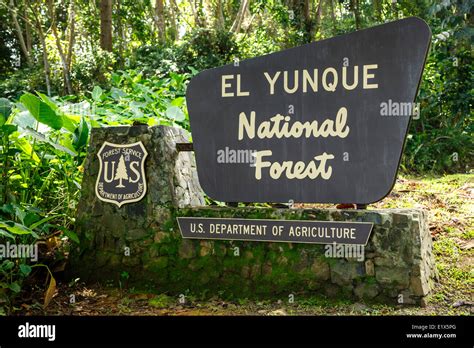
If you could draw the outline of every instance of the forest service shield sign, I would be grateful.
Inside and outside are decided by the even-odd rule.
[[[138,201],[144,197],[147,189],[146,183],[144,163],[148,154],[142,142],[138,142],[130,144],[116,144],[104,142],[97,154],[99,161],[100,167],[96,183],[96,194],[99,199],[103,201],[113,203],[120,207],[124,204]]]

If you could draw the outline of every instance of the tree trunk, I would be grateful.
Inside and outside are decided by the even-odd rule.
[[[113,47],[112,46],[112,0],[101,0],[100,5],[100,44],[101,48],[107,51],[112,52]]]
[[[32,48],[31,29],[31,25],[29,21],[27,19],[25,22],[25,31],[26,47],[28,52],[32,52]],[[25,0],[24,17],[24,18],[28,18],[27,10],[29,6],[29,0]]]
[[[335,11],[333,0],[329,0],[330,4],[331,17],[332,23],[333,33],[331,34],[335,34],[337,30],[336,22]]]
[[[223,12],[222,0],[217,0],[216,8],[217,28],[220,30],[224,30],[225,28],[225,22]]]
[[[39,11],[34,6],[33,8],[29,2],[28,5],[33,15],[35,24],[40,42],[42,47],[42,53],[44,69],[46,88],[48,96],[51,96],[50,70],[50,67],[48,57],[48,53],[46,45],[44,32],[40,21],[38,15]]]
[[[63,49],[60,38],[57,31],[55,13],[53,0],[48,0],[48,8],[52,23],[51,26],[52,31],[55,38],[56,44],[60,58],[62,66],[63,74],[65,88],[67,94],[72,94],[73,90],[70,77],[70,71],[68,67],[67,60],[66,56]]]
[[[154,15],[156,27],[157,27],[158,34],[158,38],[160,43],[165,43],[166,39],[165,25],[164,12],[164,5],[163,0],[156,0],[155,3],[155,15]]]
[[[179,11],[176,11],[176,9],[174,5],[174,1],[172,0],[170,0],[169,7],[169,11],[171,15],[171,23],[172,29],[171,38],[173,42],[177,40],[179,32],[178,26],[177,23],[177,13],[179,16]]]
[[[305,0],[304,3],[304,17],[306,22],[310,22],[311,20],[311,2],[313,2],[309,0]]]
[[[316,25],[317,25],[316,21],[313,21],[311,17],[311,10],[312,2],[314,1],[306,0],[305,0],[303,5],[304,19],[305,32],[307,33],[307,37],[306,42],[310,42],[314,39],[316,30]],[[320,7],[319,5],[318,10],[319,12]]]
[[[127,46],[124,30],[123,31],[122,12],[121,6],[122,4],[122,0],[116,0],[115,4],[116,4],[117,21],[116,23],[117,33],[117,37],[119,42],[118,49],[118,56],[119,66],[122,67],[124,66],[124,51],[126,48],[126,44]]]
[[[360,29],[360,18],[359,5],[359,1],[357,0],[350,0],[350,8],[354,15],[356,31]]]
[[[192,13],[194,18],[195,24],[196,27],[200,27],[202,28],[206,27],[206,23],[205,22],[201,17],[200,12],[200,8],[196,8],[196,6],[194,0],[189,0],[190,5]]]
[[[32,64],[32,60],[23,36],[23,32],[17,18],[17,10],[15,6],[14,0],[10,0],[10,6],[12,17],[13,22],[21,50],[25,58],[28,65],[31,66]]]
[[[318,31],[319,31],[320,27],[322,12],[323,0],[319,0],[319,3],[316,11],[316,15],[313,38]]]
[[[71,2],[69,10],[69,39],[68,46],[67,61],[67,65],[69,72],[71,68],[72,60],[73,50],[75,42],[75,0],[71,0]]]
[[[247,8],[249,6],[250,0],[242,0],[240,4],[240,6],[238,12],[231,28],[231,32],[236,33],[240,31],[242,23],[244,19]]]

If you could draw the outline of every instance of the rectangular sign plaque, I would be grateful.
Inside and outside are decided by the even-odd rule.
[[[366,245],[374,223],[362,222],[311,221],[305,220],[239,219],[184,217],[177,217],[178,223],[183,238],[198,239],[229,240],[249,241],[272,242],[285,242],[319,244],[330,244],[335,242],[339,244],[349,244]]]

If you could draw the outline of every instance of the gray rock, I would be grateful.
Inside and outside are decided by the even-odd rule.
[[[361,283],[355,287],[354,292],[355,294],[359,299],[370,300],[374,299],[380,292],[379,285],[375,283]]]

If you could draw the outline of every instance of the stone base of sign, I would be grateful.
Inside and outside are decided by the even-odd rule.
[[[81,198],[75,227],[81,244],[72,246],[68,271],[70,277],[79,277],[85,281],[113,281],[144,289],[148,288],[177,295],[189,292],[209,296],[218,295],[222,297],[264,297],[296,295],[312,295],[395,304],[419,304],[432,288],[437,276],[432,250],[432,243],[424,212],[417,210],[361,210],[204,207],[204,196],[198,182],[193,153],[176,151],[176,143],[186,142],[187,138],[182,130],[169,127],[134,126],[93,129],[84,170]],[[198,240],[182,239],[176,220],[178,216],[200,217],[372,222],[374,226],[362,259],[348,255],[329,255],[326,245],[310,244]],[[99,166],[97,153],[104,141],[119,144],[128,144],[141,141],[149,154],[145,164],[148,192],[141,201],[120,206],[99,200],[94,192]]]
[[[432,251],[432,239],[427,227],[425,212],[418,210],[368,210],[242,208],[216,207],[165,209],[154,207],[152,217],[154,221],[151,225],[143,226],[143,218],[138,215],[121,215],[115,207],[104,207],[100,217],[93,215],[91,210],[80,215],[78,226],[81,242],[80,253],[73,253],[70,268],[74,276],[78,276],[87,281],[125,280],[123,275],[125,271],[127,283],[136,287],[149,288],[178,295],[187,292],[228,297],[263,297],[297,295],[319,295],[331,298],[340,298],[392,304],[420,304],[425,296],[430,292],[437,278]],[[362,258],[357,255],[329,255],[326,245],[182,239],[176,220],[177,216],[232,218],[311,220],[334,221],[366,221],[375,224]]]

